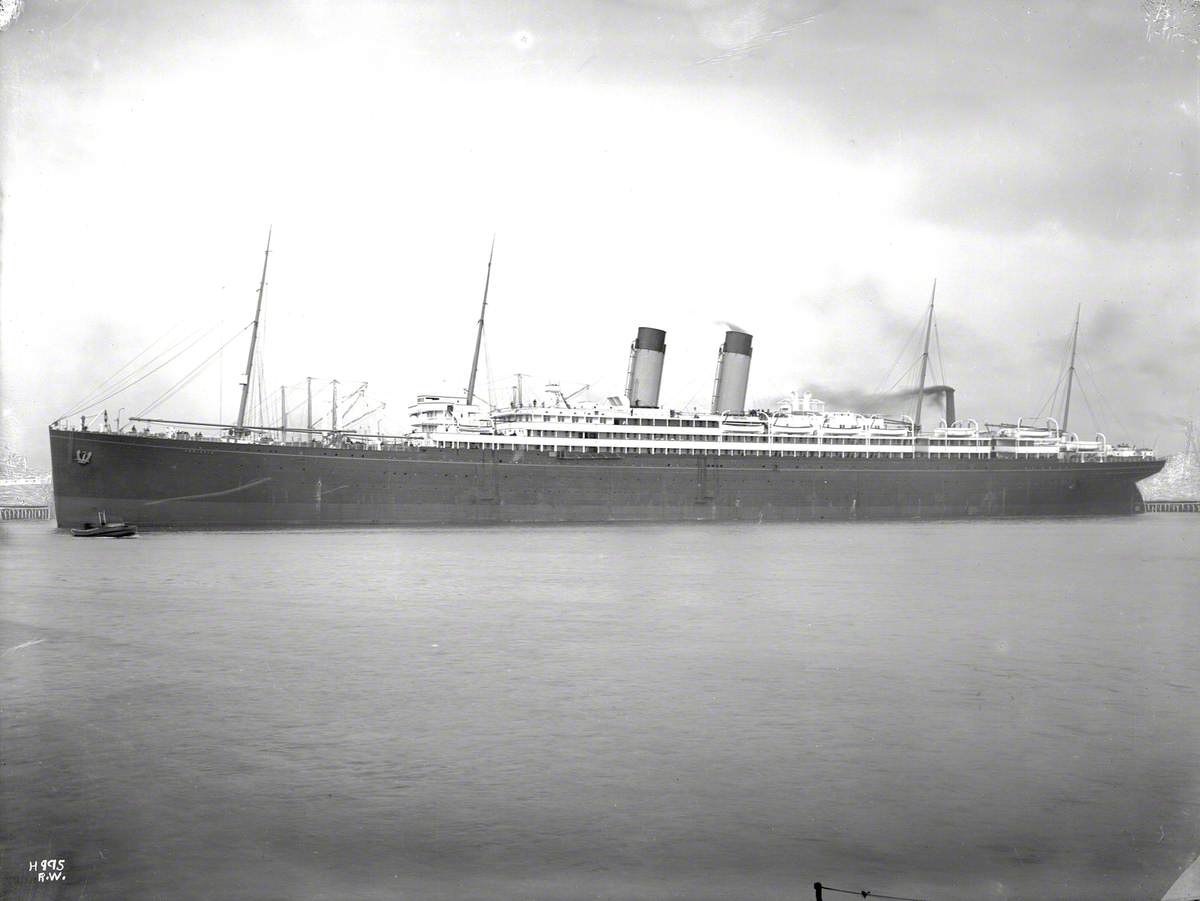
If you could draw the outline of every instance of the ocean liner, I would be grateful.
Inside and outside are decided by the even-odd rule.
[[[1161,470],[1164,462],[1146,450],[1108,443],[1103,434],[1086,441],[1067,429],[1074,348],[1062,418],[998,425],[956,419],[953,388],[925,385],[933,311],[931,298],[912,416],[890,417],[832,410],[806,392],[768,409],[746,409],[753,336],[729,329],[719,350],[711,402],[705,410],[664,407],[658,398],[666,350],[665,331],[641,326],[630,349],[624,395],[582,404],[552,385],[548,397],[527,400],[518,389],[507,406],[491,408],[475,392],[491,268],[490,257],[468,385],[463,395],[422,394],[410,408],[410,428],[395,436],[313,426],[311,406],[306,427],[247,425],[246,414],[266,272],[265,255],[237,421],[230,424],[142,419],[124,427],[52,424],[49,432],[56,517],[61,529],[92,520],[99,513],[147,528],[287,527],[499,523],[869,520],[1138,513],[1143,509],[1137,482]],[[946,417],[929,429],[922,422],[924,398],[940,393]]]

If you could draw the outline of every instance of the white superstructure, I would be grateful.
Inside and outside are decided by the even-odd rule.
[[[488,417],[477,407],[464,407],[461,397],[422,395],[411,409],[412,430],[406,438],[419,445],[444,448],[526,449],[564,454],[622,455],[632,453],[687,455],[708,454],[805,457],[976,459],[998,458],[1103,460],[1111,456],[1130,455],[1125,449],[1109,446],[1102,434],[1089,442],[1059,432],[1055,424],[1036,427],[1020,423],[1015,427],[982,428],[974,419],[962,420],[914,435],[912,421],[846,411],[825,412],[823,403],[811,395],[794,393],[790,399],[774,408],[737,414],[631,406],[623,397],[604,403],[564,404],[559,393],[554,402],[535,402],[494,409]],[[1139,450],[1132,455],[1148,457],[1150,452]]]

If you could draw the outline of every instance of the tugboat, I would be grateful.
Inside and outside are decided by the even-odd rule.
[[[71,534],[75,537],[103,537],[120,538],[136,536],[138,532],[137,525],[127,524],[123,522],[109,523],[104,511],[97,511],[98,524],[86,523],[80,528],[71,528]]]

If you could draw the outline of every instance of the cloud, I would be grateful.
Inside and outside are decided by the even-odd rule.
[[[396,411],[431,382],[461,383],[469,357],[488,238],[500,230],[488,333],[494,381],[518,370],[586,383],[610,372],[604,394],[619,391],[630,334],[643,321],[668,328],[671,349],[663,395],[674,403],[710,392],[716,318],[736,316],[756,334],[752,390],[775,396],[804,383],[885,389],[916,356],[904,339],[917,334],[932,277],[939,277],[940,340],[964,415],[1032,413],[1056,379],[1076,302],[1084,301],[1083,352],[1135,436],[1157,415],[1186,408],[1197,329],[1195,60],[1160,42],[1147,42],[1139,6],[925,2],[880,5],[703,0],[556,5],[401,6],[348,0],[343,4],[106,2],[96,0],[69,22],[76,5],[28,6],[0,59],[4,134],[4,388],[32,455],[44,448],[43,424],[93,382],[89,329],[104,317],[117,325],[106,355],[123,361],[189,307],[242,322],[250,313],[264,227],[274,221],[279,245],[268,294],[271,380],[289,383],[308,374],[370,380]],[[233,361],[174,406],[214,416],[236,384]],[[89,362],[44,376],[65,351]],[[518,31],[537,36],[524,51],[511,42]],[[706,32],[704,21],[723,16],[730,29]]]

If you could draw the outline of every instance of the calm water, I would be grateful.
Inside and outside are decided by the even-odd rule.
[[[77,541],[37,524],[9,524],[0,534],[3,647],[3,893],[13,898],[812,898],[812,883],[926,898],[1159,898],[1200,849],[1200,515],[938,524],[585,527],[153,534],[129,541]],[[67,888],[37,887],[25,870],[30,859],[65,858]]]

